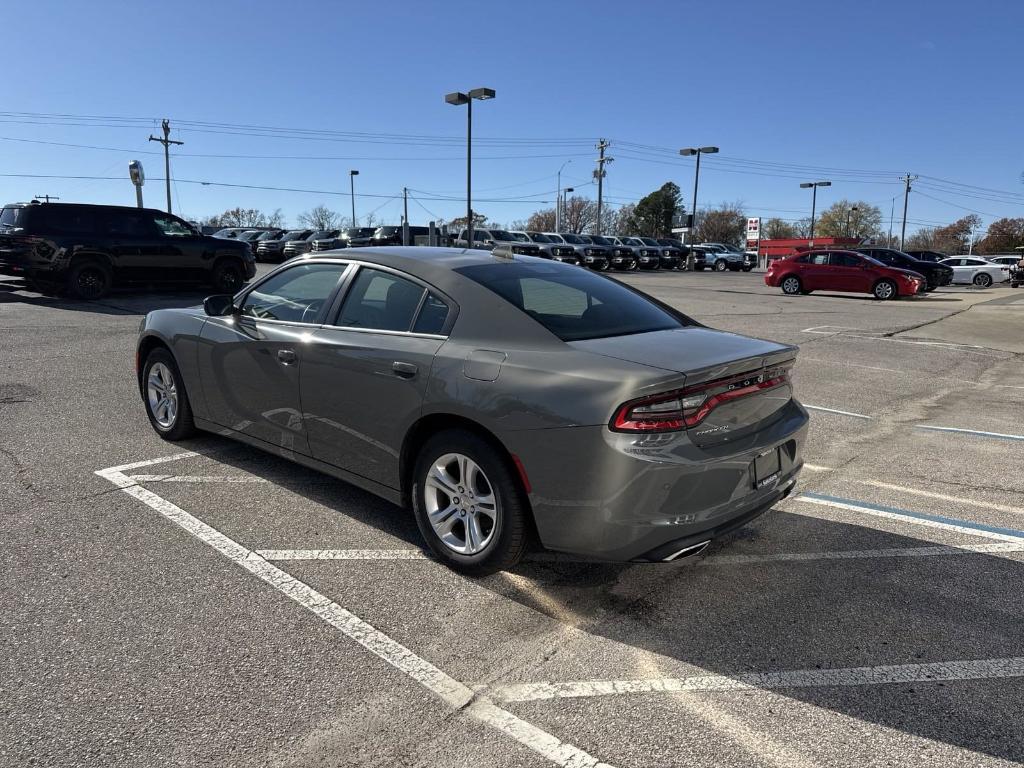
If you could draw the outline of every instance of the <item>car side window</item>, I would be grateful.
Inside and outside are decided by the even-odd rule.
[[[832,265],[846,267],[856,267],[860,266],[862,262],[859,258],[847,254],[839,253],[831,253],[830,262]]]
[[[829,254],[825,253],[811,255],[809,263],[817,265],[828,265],[829,261]]]
[[[348,266],[348,264],[307,264],[297,265],[278,273],[259,285],[246,296],[240,311],[242,316],[265,320],[314,323],[318,321],[320,313]]]
[[[422,305],[413,327],[413,333],[434,334],[441,334],[446,324],[450,309],[447,303],[434,293],[429,293]]]
[[[188,237],[194,235],[194,232],[183,222],[170,217],[164,217],[156,216],[153,220],[159,230],[163,235],[173,237]],[[241,234],[240,232],[234,232],[230,234],[232,238],[238,239]]]
[[[120,237],[150,237],[154,235],[151,222],[141,213],[133,211],[109,211],[104,217],[103,227],[109,235]]]
[[[964,259],[962,263],[966,266],[984,266],[985,262],[980,260],[974,259]]]
[[[389,272],[363,267],[349,289],[335,324],[339,326],[389,331],[409,331],[426,289],[418,284]]]

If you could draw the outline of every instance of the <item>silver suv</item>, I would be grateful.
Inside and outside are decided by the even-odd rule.
[[[577,261],[581,266],[585,266],[598,271],[606,271],[609,267],[610,251],[605,247],[592,244],[581,236],[571,233],[543,233],[558,243],[571,246],[574,250]]]
[[[575,249],[570,246],[556,242],[542,233],[534,231],[514,231],[510,233],[521,241],[536,244],[541,251],[540,255],[545,258],[573,264],[578,264],[575,253]]]
[[[735,271],[750,271],[754,265],[744,252],[734,246],[711,242],[702,244],[706,251],[705,265],[710,267],[717,271],[724,271],[728,270]]]
[[[543,255],[539,246],[527,238],[525,242],[510,232],[498,229],[475,229],[473,233],[473,248],[484,250],[491,250],[498,246],[506,246],[514,254],[540,257]],[[467,247],[466,243],[468,234],[467,230],[462,230],[455,242],[455,247]]]

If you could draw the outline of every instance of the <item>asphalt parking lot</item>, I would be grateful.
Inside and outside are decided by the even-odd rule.
[[[218,436],[207,435],[176,446],[161,441],[149,427],[134,381],[134,342],[141,316],[151,308],[199,303],[203,293],[117,295],[86,305],[42,296],[0,278],[0,529],[4,546],[0,621],[0,765],[152,766],[894,766],[1002,766],[1024,762],[1024,471],[1024,291],[951,287],[895,303],[835,293],[788,297],[763,285],[760,274],[631,274],[622,278],[714,327],[801,345],[795,388],[813,417],[798,494],[693,560],[663,565],[609,565],[536,552],[518,570],[476,580],[457,575],[424,556],[412,516],[351,486]]]

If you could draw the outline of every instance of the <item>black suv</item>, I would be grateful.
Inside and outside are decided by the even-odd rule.
[[[908,250],[903,252],[921,261],[934,262],[939,262],[950,257],[949,255],[935,251],[927,250]]]
[[[903,252],[888,248],[870,247],[856,247],[847,249],[866,255],[888,266],[913,271],[925,277],[926,284],[923,290],[930,291],[938,287],[948,285],[952,281],[953,275],[952,268],[943,264],[919,260]]]
[[[370,244],[374,246],[393,245],[403,245],[403,226],[380,226],[374,233]],[[429,228],[422,226],[409,226],[409,244],[414,246],[416,237],[429,237]]]
[[[245,242],[205,236],[178,217],[153,209],[100,205],[32,202],[6,205],[0,213],[0,274],[21,276],[43,291],[67,292],[78,299],[98,299],[106,295],[114,285],[168,283],[203,283],[211,285],[216,293],[234,293],[256,274],[255,262],[249,245]]]

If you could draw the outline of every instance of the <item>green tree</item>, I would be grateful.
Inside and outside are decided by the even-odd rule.
[[[666,182],[660,188],[641,199],[636,205],[632,216],[635,233],[639,235],[653,237],[665,237],[669,236],[675,216],[683,209],[679,187],[674,182]]]
[[[1024,245],[1024,218],[1001,218],[989,225],[986,237],[979,242],[978,249],[980,253],[989,254],[1013,252],[1016,247]]]
[[[823,211],[815,223],[814,232],[816,237],[844,237],[867,238],[876,236],[881,231],[882,214],[879,208],[864,201],[852,201],[841,199]]]

